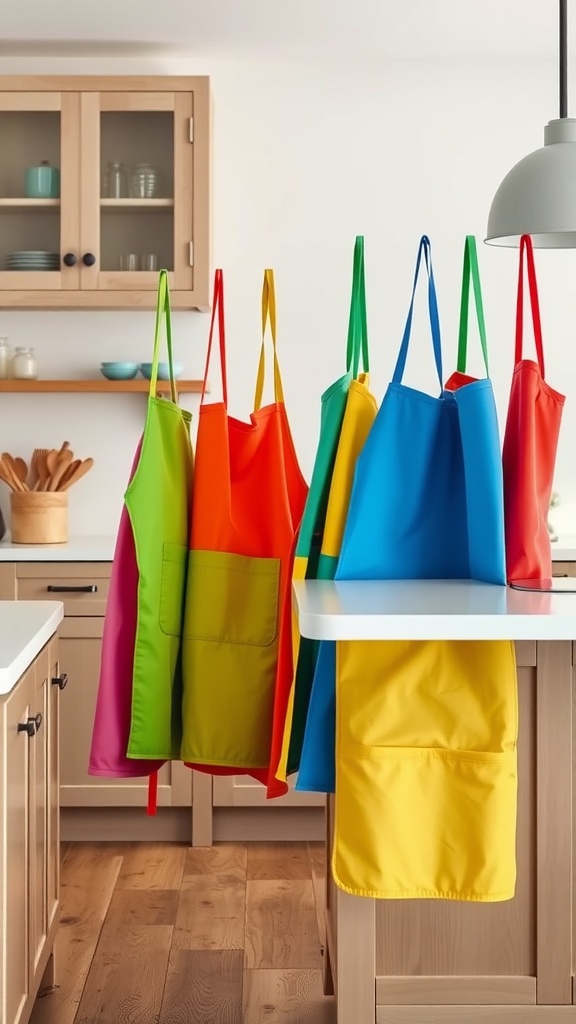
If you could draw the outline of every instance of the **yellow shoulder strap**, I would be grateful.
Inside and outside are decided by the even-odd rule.
[[[262,293],[262,342],[257,377],[254,405],[255,412],[261,407],[265,378],[265,336],[268,319],[269,317],[273,349],[274,375],[274,402],[284,402],[284,397],[281,376],[277,356],[276,331],[276,307],[274,273],[273,269],[265,269]]]

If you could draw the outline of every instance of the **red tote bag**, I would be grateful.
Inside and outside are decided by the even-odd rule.
[[[515,348],[515,361],[503,447],[503,461],[507,581],[550,578],[552,571],[551,547],[547,522],[561,420],[565,396],[552,389],[545,379],[544,357],[538,295],[532,243],[530,236],[523,235],[520,242]],[[536,347],[537,361],[523,358],[523,313],[524,253],[526,258],[531,309]]]

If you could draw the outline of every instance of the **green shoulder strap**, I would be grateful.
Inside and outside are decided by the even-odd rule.
[[[354,250],[352,290],[350,308],[347,345],[346,367],[348,372],[352,371],[354,379],[358,376],[360,357],[362,357],[362,367],[365,372],[369,372],[369,365],[365,284],[364,249],[364,236],[356,236]]]
[[[474,236],[468,235],[465,240],[459,328],[459,335],[457,361],[457,372],[466,373],[470,279],[472,279],[476,312],[483,358],[487,376],[489,376],[488,355],[485,323],[478,263],[476,240]]]
[[[159,276],[153,356],[149,395],[154,398],[156,394],[162,325],[165,317],[170,383],[170,393],[172,402],[177,403],[177,394],[173,368],[171,316],[168,280],[168,274],[167,270],[161,270]]]

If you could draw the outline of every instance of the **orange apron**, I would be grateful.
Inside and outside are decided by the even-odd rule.
[[[285,716],[292,676],[291,579],[295,539],[308,491],[298,465],[283,400],[282,383],[277,359],[274,272],[265,270],[262,300],[262,341],[254,410],[248,423],[229,416],[227,408],[226,356],[222,270],[215,274],[214,299],[198,431],[183,642],[183,737],[181,757],[190,767],[216,774],[248,774],[267,785],[269,795],[282,795],[288,788],[269,773],[273,718]],[[223,402],[204,404],[204,394],[217,318],[219,335]],[[265,369],[264,340],[269,317],[273,345],[274,403],[261,408]]]

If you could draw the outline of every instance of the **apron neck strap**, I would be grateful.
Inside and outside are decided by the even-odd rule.
[[[401,383],[405,367],[409,345],[413,315],[415,295],[420,269],[422,255],[424,255],[428,279],[428,303],[430,324],[436,368],[441,389],[443,379],[440,329],[437,299],[432,267],[430,239],[424,235],[421,239],[419,246],[409,310],[398,356],[392,379],[396,383]]]
[[[201,404],[204,400],[208,378],[216,319],[218,320],[218,329],[223,401],[226,408],[228,404],[227,387],[226,356],[225,331],[223,273],[221,269],[215,270],[212,310],[208,344],[204,374],[202,385]]]
[[[526,253],[528,280],[531,309],[536,349],[537,358],[542,378],[546,377],[545,373],[542,334],[537,284],[534,259],[532,239],[529,235],[522,235],[520,242],[519,269],[517,299],[515,348],[515,364],[522,360],[523,340],[523,317],[524,295],[523,287],[524,271],[524,253]]]
[[[369,365],[365,284],[364,249],[364,236],[356,236],[354,251],[352,289],[350,307],[347,344],[346,369],[356,378],[358,374],[361,356],[363,372],[369,372]]]
[[[466,373],[469,311],[470,280],[472,280],[477,320],[486,375],[489,376],[487,341],[478,261],[476,240],[474,236],[468,235],[465,240],[459,328],[457,364],[457,372]]]
[[[169,368],[170,392],[172,402],[177,403],[177,394],[173,369],[171,317],[168,278],[167,270],[160,270],[157,298],[155,329],[152,368],[150,379],[149,396],[156,396],[162,324],[165,317],[167,347]]]
[[[264,388],[265,376],[265,339],[267,323],[269,318],[273,352],[274,382],[274,401],[282,403],[284,399],[282,382],[277,355],[276,332],[276,307],[274,273],[273,269],[265,269],[262,293],[262,341],[257,376],[254,405],[254,410],[258,411],[261,406]]]

